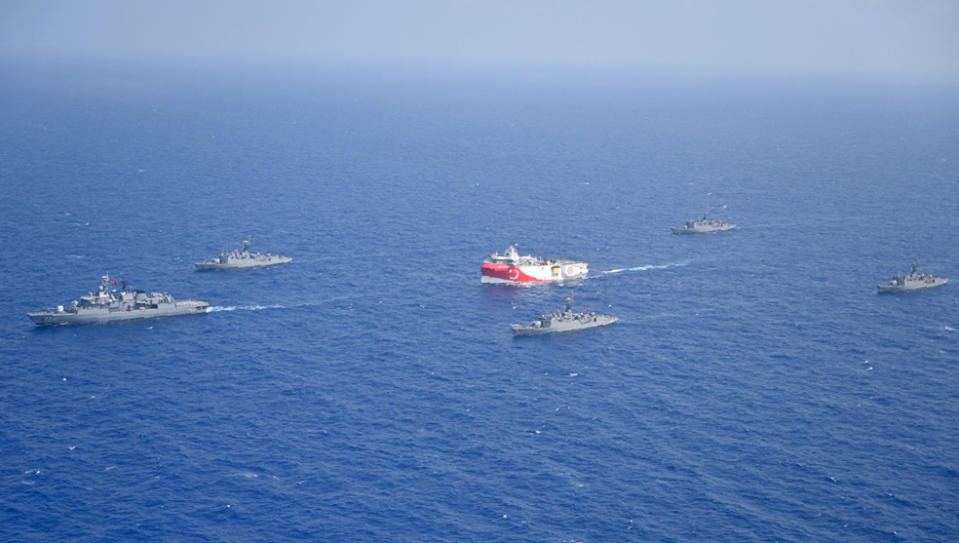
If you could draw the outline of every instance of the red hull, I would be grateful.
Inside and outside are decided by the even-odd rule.
[[[542,282],[541,280],[526,274],[519,268],[510,264],[504,263],[500,263],[484,262],[481,267],[481,275],[495,279],[508,282]]]

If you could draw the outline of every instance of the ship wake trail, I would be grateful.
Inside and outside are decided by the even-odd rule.
[[[212,306],[207,308],[207,312],[236,311],[236,310],[249,311],[255,311],[269,309],[282,309],[286,307],[282,305],[275,304],[273,305],[255,305],[233,306]]]
[[[690,259],[663,264],[651,264],[633,267],[623,268],[602,271],[598,272],[603,275],[616,274],[626,272],[645,271],[667,269],[677,267],[682,267],[690,264],[693,261]]]

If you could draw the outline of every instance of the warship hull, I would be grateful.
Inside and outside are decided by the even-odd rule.
[[[520,284],[527,283],[560,282],[568,280],[584,278],[588,272],[588,266],[586,262],[570,260],[558,260],[554,261],[547,261],[541,264],[517,265],[501,262],[484,262],[481,267],[481,284]]]
[[[224,270],[237,269],[258,268],[271,266],[288,263],[292,261],[292,257],[274,256],[262,258],[221,263],[216,260],[200,262],[195,264],[197,270]]]
[[[734,225],[725,224],[720,226],[694,227],[690,228],[684,227],[672,227],[671,229],[674,234],[707,234],[716,232],[732,230],[737,227]]]
[[[933,288],[944,285],[949,282],[948,278],[934,278],[930,280],[905,281],[901,284],[894,282],[878,284],[878,293],[887,293],[908,292]]]
[[[63,325],[86,324],[143,319],[206,313],[209,306],[209,302],[194,300],[186,300],[168,304],[162,304],[157,308],[135,309],[126,310],[117,308],[85,308],[75,311],[47,311],[28,313],[28,317],[38,326],[49,325]]]
[[[541,335],[555,333],[561,333],[578,331],[610,325],[618,321],[618,317],[603,315],[596,315],[596,319],[580,320],[572,320],[554,321],[548,326],[525,325],[511,325],[515,337]]]

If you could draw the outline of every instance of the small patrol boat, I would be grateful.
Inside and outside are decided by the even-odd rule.
[[[547,282],[558,282],[586,277],[588,271],[588,263],[581,261],[566,259],[555,259],[535,257],[531,255],[519,256],[516,243],[511,243],[504,254],[495,253],[481,265],[481,284],[513,284]]]
[[[270,253],[256,252],[250,252],[251,240],[244,240],[242,249],[233,251],[228,253],[222,253],[216,258],[194,264],[198,270],[213,270],[240,269],[270,266],[292,262],[292,258],[284,256],[274,255]]]
[[[68,307],[59,306],[54,310],[41,311],[28,313],[28,317],[37,325],[61,325],[95,323],[205,313],[209,306],[208,302],[196,300],[177,301],[167,293],[152,293],[148,295],[144,291],[127,288],[125,280],[120,291],[109,288],[118,284],[115,279],[111,281],[109,275],[103,275],[97,292],[81,296],[79,301],[74,300]]]
[[[719,218],[708,219],[708,210],[701,219],[689,219],[683,226],[670,228],[674,234],[703,234],[736,229],[736,225],[722,222]]]
[[[937,277],[924,273],[918,273],[919,260],[917,258],[912,265],[910,271],[906,274],[900,273],[895,275],[891,281],[884,283],[878,284],[878,292],[883,293],[904,292],[937,287],[948,283],[948,278]]]
[[[618,321],[618,317],[592,312],[587,308],[581,313],[573,313],[572,308],[573,298],[572,294],[567,299],[563,310],[548,314],[543,314],[536,320],[526,325],[516,324],[510,325],[515,336],[528,336],[555,333],[569,332],[610,325]]]

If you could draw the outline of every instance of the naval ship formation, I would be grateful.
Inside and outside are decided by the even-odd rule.
[[[28,312],[28,316],[36,325],[54,325],[95,323],[205,313],[209,308],[209,302],[197,300],[176,301],[170,294],[155,292],[148,294],[144,291],[127,288],[125,280],[121,289],[110,288],[118,283],[104,275],[96,293],[89,293],[65,307],[61,305],[51,310]],[[544,258],[519,254],[516,243],[511,243],[503,254],[494,253],[481,264],[481,284],[514,285],[544,283],[558,283],[569,280],[586,278],[589,264],[581,260]],[[571,297],[562,311],[542,315],[537,320],[525,325],[511,325],[515,336],[535,335],[580,330],[609,325],[618,321],[617,317],[589,312],[575,313],[571,310]],[[241,249],[222,254],[213,259],[195,263],[197,270],[257,268],[292,262],[290,257],[250,251],[250,240],[245,240]],[[877,285],[879,293],[904,292],[937,287],[948,283],[948,279],[917,272],[918,259],[908,273],[897,274],[891,281]],[[702,219],[688,221],[681,227],[671,228],[677,234],[709,233],[734,229],[736,225],[724,223],[718,219],[709,220],[707,212]]]

